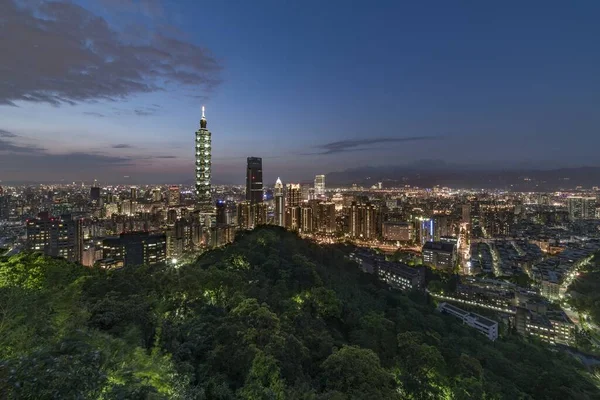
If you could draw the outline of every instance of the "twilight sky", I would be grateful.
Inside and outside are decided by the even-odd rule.
[[[600,145],[600,2],[594,0],[517,2],[439,1],[422,2],[326,0],[289,1],[273,0],[198,1],[192,0],[82,0],[68,1],[0,0],[0,180],[123,182],[126,175],[132,183],[189,183],[193,178],[194,131],[198,128],[201,105],[206,105],[208,125],[213,134],[213,173],[215,182],[243,183],[246,156],[262,156],[266,182],[312,179],[313,175],[366,165],[396,165],[434,159],[454,163],[502,167],[529,166],[548,167],[600,165],[597,149]]]

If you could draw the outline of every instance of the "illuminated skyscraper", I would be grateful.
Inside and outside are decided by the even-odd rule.
[[[300,205],[302,195],[301,188],[300,184],[286,184],[286,207],[296,207]]]
[[[211,198],[211,133],[207,128],[207,121],[204,113],[205,109],[202,106],[202,117],[200,121],[200,129],[196,131],[195,149],[196,190],[197,199],[196,204],[196,209],[203,213],[213,213],[213,204]]]
[[[275,225],[284,226],[284,210],[285,206],[284,201],[283,185],[281,180],[278,178],[275,185],[274,195],[275,201]]]
[[[247,159],[246,200],[252,204],[263,203],[263,182],[262,180],[263,176],[262,167],[262,158],[254,157],[248,157]]]
[[[315,193],[317,196],[321,196],[325,194],[325,175],[317,175],[315,176],[314,185]]]

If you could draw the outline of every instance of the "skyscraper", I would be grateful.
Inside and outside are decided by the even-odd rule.
[[[317,196],[321,196],[325,194],[325,175],[317,175],[315,176],[314,185],[315,193]]]
[[[204,213],[213,213],[213,204],[211,198],[211,132],[207,130],[207,121],[204,113],[205,109],[202,106],[202,117],[200,121],[200,129],[196,131],[195,148],[196,160],[195,164],[196,176],[196,194],[197,198],[196,205],[197,210]]]
[[[284,201],[283,185],[281,180],[278,178],[275,185],[274,195],[275,201],[275,225],[284,226],[284,210],[285,206]]]
[[[302,194],[300,184],[286,184],[286,207],[296,207],[300,205],[301,198]]]
[[[254,157],[248,157],[247,160],[246,187],[246,200],[253,204],[262,203],[263,199],[262,162],[262,158]]]
[[[101,192],[99,187],[91,187],[90,192],[90,200],[93,201],[98,202],[100,199]]]
[[[352,238],[371,239],[376,238],[377,232],[377,215],[375,206],[369,203],[361,203],[353,202],[350,209],[350,233]]]

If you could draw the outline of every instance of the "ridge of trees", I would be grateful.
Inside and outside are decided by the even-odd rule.
[[[138,266],[109,271],[92,269],[35,254],[21,254],[0,260],[0,392],[10,399],[98,398],[103,399],[526,399],[600,399],[597,379],[575,360],[538,343],[528,343],[513,335],[494,343],[451,317],[438,314],[423,293],[398,293],[362,271],[338,249],[315,245],[279,228],[267,227],[240,234],[232,245],[203,254],[196,262],[177,268],[170,266]]]

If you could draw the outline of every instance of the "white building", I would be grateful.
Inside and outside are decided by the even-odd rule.
[[[477,314],[466,311],[442,301],[438,307],[438,311],[452,315],[462,320],[464,324],[466,324],[487,336],[489,340],[495,341],[498,337],[498,323],[495,321]]]

